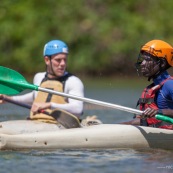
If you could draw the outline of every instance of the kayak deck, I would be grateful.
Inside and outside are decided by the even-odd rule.
[[[4,150],[11,149],[9,150],[34,149],[90,149],[107,149],[130,148],[134,149],[147,148],[152,148],[173,150],[173,130],[160,129],[156,128],[127,125],[113,124],[106,124],[94,125],[80,128],[66,129],[62,128],[57,125],[38,122],[34,122],[26,120],[19,120],[17,121],[13,121],[1,122],[0,141],[0,149]]]
[[[16,120],[14,121],[8,121],[0,122],[0,134],[4,133],[5,134],[12,134],[10,135],[21,134],[34,133],[44,131],[51,131],[63,129],[65,128],[62,125],[58,124],[54,124],[46,123],[38,121],[26,120]]]

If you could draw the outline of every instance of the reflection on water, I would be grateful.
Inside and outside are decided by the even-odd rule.
[[[130,150],[101,150],[103,151],[97,150],[65,150],[43,151],[22,151],[18,152],[12,151],[2,151],[0,154],[1,155],[0,160],[1,171],[6,171],[10,168],[16,168],[9,171],[13,173],[21,172],[30,173],[32,170],[37,171],[44,173],[51,172],[51,173],[60,172],[74,172],[79,173],[81,172],[86,173],[91,172],[89,173],[100,172],[108,172],[112,173],[117,172],[148,172],[148,170],[154,172],[165,172],[172,171],[172,166],[173,168],[172,161],[173,157],[171,152],[167,151],[157,150],[134,150],[128,149]]]
[[[104,172],[108,173],[123,172],[127,173],[140,172],[144,173],[147,172],[158,173],[173,172],[173,164],[172,162],[173,158],[172,151],[147,149],[149,150],[136,150],[128,149],[124,150],[119,149],[115,150],[64,150],[42,151],[30,150],[32,151],[0,151],[0,173],[18,173],[22,172],[29,173],[34,172],[49,173],[47,172],[53,173],[62,172],[69,173],[73,172],[78,173],[93,173]],[[109,90],[99,89],[95,90],[91,89],[85,93],[85,97],[98,100],[116,104],[128,107],[135,108],[136,104],[136,100],[139,98],[140,91],[131,89],[117,89],[119,90],[110,89]],[[87,104],[84,113],[83,117],[90,115],[96,115],[104,123],[116,123],[132,119],[133,114],[122,111],[117,110],[99,106]],[[29,110],[10,104],[0,105],[0,109],[1,113],[0,121],[19,119],[25,119],[29,113]]]

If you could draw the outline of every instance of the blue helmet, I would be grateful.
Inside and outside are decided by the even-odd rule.
[[[68,47],[63,41],[59,40],[53,40],[45,44],[43,54],[45,56],[49,56],[60,53],[64,53],[68,54]]]

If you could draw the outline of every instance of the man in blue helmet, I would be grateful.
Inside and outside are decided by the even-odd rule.
[[[43,53],[44,59],[46,66],[46,71],[37,73],[34,77],[33,83],[38,86],[51,89],[56,91],[63,92],[68,94],[75,95],[80,97],[84,97],[84,87],[82,81],[77,77],[66,71],[67,62],[68,58],[68,47],[63,41],[59,40],[53,40],[45,44]],[[60,96],[42,92],[38,91],[33,91],[24,95],[8,97],[10,96],[4,96],[16,101],[28,103],[32,104],[31,112],[30,115],[30,119],[36,119],[51,122],[57,121],[49,116],[42,113],[38,113],[38,111],[44,109],[49,110],[58,108],[69,112],[75,115],[79,118],[83,112],[83,102],[74,99],[66,98]]]

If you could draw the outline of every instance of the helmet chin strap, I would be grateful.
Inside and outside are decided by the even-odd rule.
[[[48,68],[46,66],[47,70],[47,74],[54,76],[56,79],[57,77],[52,67],[51,55],[50,57],[49,55],[50,65],[51,70],[50,68],[48,72]]]

